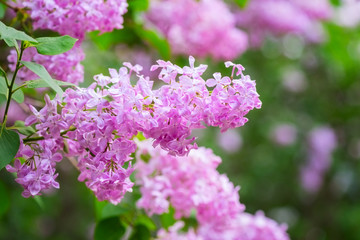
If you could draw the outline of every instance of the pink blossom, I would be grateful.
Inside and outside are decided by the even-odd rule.
[[[301,179],[302,185],[307,192],[313,193],[317,191],[321,186],[323,181],[323,177],[326,172],[331,164],[331,155],[337,144],[336,137],[334,130],[326,126],[322,126],[314,129],[310,133],[308,139],[309,150],[308,151],[308,159],[306,164],[301,170]]]
[[[7,165],[6,168],[9,172],[13,172],[17,174],[16,182],[23,186],[24,190],[22,196],[27,198],[31,196],[40,195],[43,190],[54,188],[59,188],[59,183],[55,180],[58,175],[55,168],[57,162],[61,161],[62,157],[60,153],[56,153],[62,146],[61,142],[49,139],[47,140],[40,141],[36,144],[32,145],[25,145],[21,144],[20,148],[15,158],[14,167]],[[25,158],[25,162],[21,164],[19,158]]]
[[[148,12],[145,18],[148,26],[157,28],[168,40],[174,54],[179,54],[192,55],[202,57],[207,56],[211,56],[217,59],[234,59],[244,52],[247,48],[247,37],[245,33],[235,27],[235,18],[228,8],[225,3],[219,0],[203,0],[199,1],[193,0],[162,0],[160,1],[152,1]]]
[[[314,39],[313,30],[313,26],[315,25],[321,20],[329,19],[332,12],[331,4],[326,0],[307,1],[297,0],[251,0],[247,7],[236,14],[237,18],[237,24],[241,27],[248,30],[250,37],[250,41],[253,46],[260,46],[267,34],[275,35],[275,36],[288,33],[295,33],[305,37],[306,38],[311,41],[318,41],[322,39],[318,37]]]
[[[154,139],[153,146],[159,146],[173,156],[186,156],[192,149],[196,149],[195,137],[191,137],[192,130],[209,126],[219,126],[222,131],[241,126],[248,120],[244,117],[250,110],[261,107],[261,102],[256,91],[255,82],[251,80],[249,76],[243,76],[232,80],[227,78],[227,85],[220,84],[211,92],[207,89],[205,80],[201,77],[207,66],[203,65],[194,66],[195,59],[189,57],[190,67],[182,68],[169,62],[159,60],[153,69],[160,68],[159,78],[164,81],[164,85],[157,89],[153,89],[153,82],[147,77],[140,75],[141,66],[126,63],[118,71],[114,69],[109,70],[110,76],[99,74],[94,77],[95,82],[87,88],[68,88],[63,95],[63,100],[57,97],[52,100],[46,95],[45,100],[45,106],[40,110],[30,107],[33,113],[26,121],[27,124],[36,124],[37,134],[47,140],[65,141],[68,145],[68,156],[74,156],[78,158],[77,166],[80,171],[79,180],[84,182],[95,194],[99,200],[108,200],[115,204],[120,202],[125,193],[133,189],[129,177],[133,169],[130,163],[131,159],[130,155],[135,152],[136,146],[133,139],[139,132],[143,132],[145,137]],[[237,191],[225,176],[218,176],[216,180],[209,177],[209,181],[216,181],[218,189],[225,187],[219,195],[223,198],[231,198],[230,204],[236,201]],[[145,180],[158,192],[167,193],[159,190],[168,184],[163,178],[149,179]],[[221,206],[227,203],[217,203],[207,202],[199,197],[188,201],[188,204],[198,203],[200,209],[202,205],[215,204]],[[156,193],[158,207],[152,212],[158,212],[167,206],[164,197]],[[207,192],[207,183],[199,180],[196,185],[200,192]],[[208,214],[213,215],[220,212],[199,211],[200,216]],[[188,214],[188,210],[181,206],[178,214]],[[133,86],[130,81],[131,73],[136,82]],[[185,184],[192,184],[190,178]],[[223,206],[226,210],[230,206]],[[212,161],[217,161],[215,156]],[[192,154],[191,159],[196,158]],[[175,203],[177,198],[173,196]],[[213,154],[207,150],[209,155]]]
[[[335,10],[334,19],[333,19],[336,24],[347,27],[351,27],[353,28],[359,25],[360,23],[360,15],[358,14],[360,11],[360,2],[356,0],[343,0],[341,6],[340,6]]]
[[[213,240],[223,239],[226,240],[288,240],[290,239],[286,231],[288,227],[284,224],[279,224],[273,220],[266,217],[262,211],[258,211],[253,215],[246,213],[241,213],[236,216],[236,218],[226,224],[200,224],[200,225],[195,232],[192,228],[186,233],[179,231],[184,224],[181,222],[177,222],[166,231],[162,228],[158,233],[158,239],[178,239]]]
[[[143,208],[150,214],[161,214],[168,211],[170,203],[174,207],[176,219],[185,216],[189,216],[192,209],[196,210],[196,217],[200,223],[215,222],[221,223],[232,217],[244,210],[244,206],[239,203],[238,188],[233,186],[226,176],[218,173],[216,168],[222,159],[214,155],[210,149],[201,148],[191,151],[187,157],[174,157],[158,147],[154,149],[151,145],[151,140],[138,142],[138,150],[136,153],[137,162],[135,167],[142,197],[136,205]],[[144,157],[149,158],[147,162],[142,160]]]
[[[287,146],[292,144],[296,141],[297,133],[297,129],[291,124],[280,124],[277,126],[272,130],[271,137],[274,142],[280,145]]]
[[[217,142],[221,148],[225,151],[229,153],[233,153],[239,151],[241,148],[243,140],[240,134],[237,130],[233,129],[229,129],[229,130],[223,133],[218,133],[217,138]]]
[[[38,0],[17,0],[19,6],[28,8],[35,29],[49,29],[57,32],[63,35],[68,35],[83,40],[86,32],[98,30],[101,32],[110,32],[114,29],[121,29],[123,26],[123,16],[127,11],[128,3],[124,0],[109,0],[105,1],[101,0],[84,0],[80,1],[74,0],[58,0],[54,1]]]
[[[31,47],[26,49],[23,54],[22,61],[33,61],[44,66],[50,74],[54,79],[72,83],[77,84],[83,82],[84,75],[84,71],[83,66],[79,63],[84,59],[85,55],[80,47],[75,47],[71,50],[62,54],[51,56],[44,55],[38,54],[35,48]],[[26,68],[21,68],[18,73],[18,77],[22,80],[35,80],[40,78],[37,75]],[[15,70],[17,59],[17,53],[13,49],[8,57],[9,67],[13,72]]]

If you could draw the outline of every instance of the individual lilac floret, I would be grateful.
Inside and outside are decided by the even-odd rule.
[[[24,61],[33,61],[44,66],[52,77],[57,80],[71,83],[76,84],[83,82],[84,75],[84,71],[83,66],[79,63],[84,59],[85,55],[80,47],[75,47],[69,51],[58,55],[50,56],[38,54],[34,47],[29,48],[25,49],[22,59]],[[22,80],[32,80],[39,79],[39,76],[34,73],[26,68],[21,68],[18,72],[18,77]],[[17,54],[15,50],[11,50],[10,54],[8,57],[9,64],[9,68],[14,71],[16,67],[17,58]]]
[[[308,153],[308,160],[305,166],[301,170],[301,182],[304,189],[310,193],[314,193],[318,191],[321,186],[323,182],[323,177],[326,172],[330,166],[332,160],[331,155],[337,145],[336,136],[334,130],[329,127],[324,126],[313,129],[310,133],[308,139],[309,150]]]
[[[162,0],[158,1],[151,1],[150,7],[145,17],[148,26],[157,28],[168,40],[171,46],[173,53],[177,54],[192,55],[202,57],[209,55],[216,59],[234,59],[244,52],[247,48],[247,37],[245,33],[235,27],[235,18],[224,2],[219,0],[203,0],[199,1],[193,0]]]
[[[191,151],[187,157],[175,157],[170,155],[159,147],[153,148],[150,140],[138,142],[138,148],[136,155],[137,162],[135,167],[142,197],[137,204],[140,207],[145,209],[150,215],[154,214],[161,214],[169,211],[169,205],[173,206],[175,210],[175,216],[177,219],[190,216],[191,210],[195,209],[197,218],[200,223],[224,223],[244,210],[244,206],[239,202],[238,187],[234,187],[227,177],[218,173],[216,169],[221,161],[219,157],[214,155],[210,149],[201,148]]]
[[[20,7],[27,7],[35,29],[49,29],[57,32],[63,35],[68,35],[83,40],[86,32],[98,30],[101,32],[110,32],[114,29],[119,29],[123,28],[123,16],[127,11],[127,4],[126,0],[80,0],[58,0],[54,1],[40,0],[16,0]]]

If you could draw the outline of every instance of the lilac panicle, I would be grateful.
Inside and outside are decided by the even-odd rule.
[[[125,193],[132,190],[132,184],[129,179],[133,169],[130,155],[135,152],[136,148],[133,138],[141,131],[146,138],[153,138],[152,146],[159,146],[173,156],[186,156],[191,150],[197,148],[195,140],[191,135],[193,129],[203,128],[207,125],[220,127],[221,131],[241,126],[247,122],[246,114],[252,109],[261,107],[261,102],[256,91],[255,82],[241,73],[237,76],[225,77],[220,78],[219,73],[213,75],[220,81],[212,91],[206,87],[206,81],[201,76],[206,69],[206,65],[195,66],[195,58],[189,57],[190,65],[182,68],[169,62],[159,60],[152,70],[160,70],[159,77],[164,83],[160,88],[153,89],[153,81],[141,74],[142,66],[125,63],[119,70],[109,69],[110,76],[99,74],[94,77],[95,82],[87,88],[68,88],[63,95],[63,99],[56,98],[52,100],[45,98],[45,107],[40,110],[30,107],[33,113],[26,121],[27,125],[35,124],[39,135],[46,141],[64,141],[68,157],[77,157],[77,166],[80,171],[79,180],[84,182],[95,194],[99,200],[108,200],[115,204],[120,202]],[[162,188],[168,184],[165,180],[160,178],[155,188]],[[229,184],[227,178],[223,176],[218,184]],[[130,81],[130,77],[138,79],[134,86]],[[242,68],[242,65],[232,64],[233,68]],[[160,197],[159,205],[166,204]],[[54,149],[54,154],[61,149]]]
[[[212,150],[203,148],[191,151],[188,156],[181,157],[171,156],[159,147],[153,148],[150,139],[144,141],[138,142],[138,149],[136,153],[137,162],[135,168],[137,172],[137,182],[140,186],[142,196],[137,205],[147,211],[150,215],[168,212],[170,204],[175,210],[175,216],[177,219],[190,216],[191,210],[196,210],[196,215],[197,219],[201,224],[210,222],[214,224],[225,222],[244,210],[244,206],[239,202],[238,187],[234,187],[227,177],[218,173],[216,169],[222,160],[213,154]],[[146,156],[150,159],[148,162],[141,160]]]
[[[137,180],[142,196],[137,203],[137,206],[146,210],[149,215],[167,213],[171,204],[175,211],[175,218],[189,217],[192,210],[196,210],[195,216],[199,225],[196,230],[192,229],[185,233],[179,231],[185,225],[180,220],[167,230],[162,229],[158,232],[157,239],[173,239],[216,240],[220,239],[231,240],[290,240],[286,232],[287,228],[284,224],[280,225],[276,222],[268,218],[260,211],[253,215],[244,212],[244,205],[240,204],[238,193],[239,187],[234,187],[225,175],[220,174],[215,170],[222,160],[215,156],[210,149],[202,148],[191,151],[188,156],[182,157],[171,156],[159,147],[153,148],[150,139],[138,142],[138,150],[136,154],[137,161],[135,167]]]
[[[198,57],[210,56],[216,59],[223,59],[230,60],[234,59],[244,52],[247,48],[247,35],[242,31],[235,27],[235,18],[224,2],[220,0],[203,0],[199,1],[193,0],[161,0],[159,1],[151,1],[150,7],[145,17],[145,21],[149,27],[154,27],[162,33],[170,43],[173,53],[178,54],[199,56]]]
[[[332,14],[332,10],[331,3],[326,0],[315,0],[311,1],[297,0],[251,0],[247,7],[236,13],[237,23],[240,27],[248,31],[250,38],[250,44],[254,46],[260,46],[267,34],[276,36],[289,33],[299,34],[306,39],[312,42],[317,42],[321,40],[321,37],[316,30],[321,20],[329,19]]]
[[[83,40],[86,32],[98,30],[101,32],[110,32],[115,29],[119,29],[123,28],[123,16],[127,11],[127,4],[126,0],[109,0],[105,1],[101,0],[58,0],[54,1],[42,0],[17,0],[19,7],[24,7],[28,10],[35,29],[49,29],[57,32],[63,35],[68,35]]]

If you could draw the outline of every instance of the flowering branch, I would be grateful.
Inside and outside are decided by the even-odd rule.
[[[11,98],[14,92],[12,90],[14,85],[17,74],[21,66],[21,61],[24,50],[24,44],[22,40],[21,44],[20,53],[19,51],[18,56],[15,71],[12,78],[10,85],[8,85],[8,96],[5,110],[3,119],[2,126],[4,128],[6,124],[7,116],[10,104]]]

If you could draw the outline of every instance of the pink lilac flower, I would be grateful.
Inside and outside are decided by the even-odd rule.
[[[332,9],[329,1],[325,0],[308,1],[296,0],[252,0],[245,9],[237,12],[237,24],[241,27],[248,30],[250,37],[251,46],[260,46],[267,34],[278,35],[289,33],[295,33],[303,36],[309,40],[315,42],[320,40],[316,34],[313,34],[314,26],[321,20],[329,19],[332,13]]]
[[[34,29],[47,29],[55,31],[63,35],[68,35],[83,40],[86,32],[98,30],[101,32],[110,32],[115,29],[119,29],[123,28],[123,16],[127,11],[127,4],[126,0],[84,0],[80,1],[74,0],[54,0],[50,1],[44,0],[17,0],[18,5],[29,9],[30,18],[32,19]]]
[[[50,74],[54,79],[75,84],[83,83],[84,73],[84,69],[80,62],[84,59],[85,55],[80,47],[75,47],[69,51],[62,54],[51,56],[44,55],[38,54],[35,48],[31,47],[26,49],[23,54],[22,61],[33,61],[44,66]],[[18,71],[18,77],[22,80],[32,80],[39,79],[39,76],[38,76],[26,68],[23,68]],[[14,71],[16,66],[17,58],[17,54],[15,50],[11,50],[10,54],[8,57],[9,66],[12,71]]]
[[[15,102],[12,102],[11,104],[11,108],[9,108],[7,118],[7,125],[10,126],[14,125],[16,121],[24,121],[27,117],[28,116],[24,109],[23,109],[21,105]],[[3,113],[4,113],[5,109],[5,103],[2,103],[4,104],[0,106],[0,112]]]
[[[302,92],[306,89],[307,85],[307,83],[303,72],[296,69],[289,68],[284,70],[282,78],[282,84],[286,90],[290,91],[291,92],[298,93]]]
[[[146,140],[138,143],[138,149],[136,153],[137,162],[135,167],[142,197],[137,204],[140,207],[145,209],[150,215],[154,214],[161,214],[168,211],[170,204],[175,210],[175,216],[177,219],[190,216],[191,210],[196,210],[196,217],[200,224],[210,222],[214,224],[219,223],[224,223],[244,210],[244,206],[239,202],[238,187],[234,187],[227,177],[218,173],[216,169],[221,161],[219,157],[215,156],[210,149],[202,148],[191,151],[187,157],[176,157],[170,155],[159,147],[153,148],[150,140]],[[150,161],[143,161],[144,158]]]
[[[15,158],[14,167],[7,165],[6,167],[9,172],[16,172],[17,176],[16,181],[24,187],[23,196],[27,197],[36,195],[40,195],[43,190],[54,188],[59,188],[59,184],[55,180],[58,175],[55,168],[57,162],[61,161],[62,155],[58,152],[63,148],[63,143],[60,135],[60,131],[68,127],[56,112],[57,99],[51,100],[46,94],[45,99],[47,105],[39,111],[32,107],[31,109],[35,115],[32,115],[24,121],[29,125],[37,122],[36,128],[39,136],[44,137],[44,139],[36,142],[31,142],[26,144],[21,144],[20,148]],[[20,158],[25,160],[22,164]]]
[[[45,107],[40,110],[30,107],[33,114],[25,121],[27,125],[35,124],[39,135],[46,139],[64,139],[67,146],[68,156],[78,157],[78,166],[80,173],[79,180],[84,182],[95,194],[101,200],[108,200],[115,204],[121,200],[125,193],[132,190],[132,184],[128,178],[134,169],[130,163],[130,155],[135,152],[136,146],[132,138],[142,131],[145,137],[154,139],[153,146],[160,146],[172,155],[185,156],[189,153],[191,149],[196,149],[195,137],[191,137],[192,129],[205,128],[204,123],[210,126],[219,126],[222,131],[241,126],[248,120],[244,116],[254,108],[260,108],[261,102],[256,91],[255,82],[248,76],[243,75],[230,81],[229,85],[218,85],[211,94],[206,87],[206,81],[200,77],[208,66],[202,65],[195,67],[194,59],[190,56],[190,66],[182,68],[169,62],[159,60],[158,65],[152,66],[153,70],[160,68],[159,78],[164,81],[164,85],[157,89],[153,89],[153,82],[141,74],[141,66],[125,63],[119,70],[109,69],[110,76],[99,74],[94,77],[95,82],[87,88],[68,88],[63,95],[63,99],[56,98],[52,100],[45,98]],[[232,186],[223,175],[216,180],[219,188],[225,186]],[[157,185],[153,185],[154,189],[159,189],[169,184],[159,177]],[[226,197],[236,191],[229,187],[221,193]],[[160,207],[166,205],[160,195],[159,200]],[[204,183],[199,180],[197,187],[205,187]],[[132,77],[138,81],[133,86],[130,81]]]
[[[342,5],[338,7],[335,11],[335,12],[333,20],[334,20],[335,24],[347,27],[353,28],[359,25],[360,23],[360,15],[358,14],[360,11],[360,2],[356,0],[342,0]]]
[[[160,230],[156,239],[180,239],[213,240],[223,239],[224,240],[288,240],[290,239],[286,231],[288,227],[284,224],[279,224],[273,220],[266,217],[262,211],[258,211],[253,215],[246,213],[240,213],[228,224],[222,224],[218,225],[210,224],[200,224],[196,231],[192,229],[185,233],[180,231],[184,223],[180,222],[176,222],[167,232],[163,229]]]
[[[220,147],[225,151],[229,153],[233,153],[238,151],[241,149],[243,140],[240,134],[237,130],[233,129],[229,129],[229,130],[223,133],[218,133],[217,138],[217,142]]]
[[[204,240],[201,236],[197,236],[197,235],[192,228],[188,232],[184,233],[179,233],[180,229],[184,227],[184,223],[180,221],[179,221],[169,228],[167,232],[165,229],[160,229],[157,234],[157,240]]]
[[[285,146],[292,145],[296,140],[297,134],[297,130],[295,126],[291,124],[279,124],[272,130],[271,137],[274,142],[280,145]]]
[[[324,127],[319,127],[312,130],[309,135],[308,140],[309,149],[308,154],[308,160],[305,166],[301,170],[301,181],[303,188],[307,191],[311,193],[317,192],[321,186],[323,182],[323,177],[326,172],[331,164],[331,155],[337,144],[336,136],[334,130],[329,127],[323,126]]]
[[[102,33],[111,31],[123,28],[123,16],[127,11],[127,4],[126,0],[84,0],[80,1],[74,0],[53,0],[49,1],[43,0],[16,0],[17,7],[25,8],[29,13],[34,29],[42,29],[55,31],[62,35],[69,35],[79,40],[73,49],[63,54],[52,56],[45,56],[37,53],[34,47],[26,50],[25,51],[23,60],[35,62],[44,65],[52,77],[59,80],[76,84],[83,82],[84,72],[83,67],[80,63],[84,58],[84,54],[80,46],[87,32],[98,30]],[[37,79],[37,76],[24,68],[19,71],[20,78],[24,80],[30,80]],[[8,58],[10,69],[15,69],[17,57],[16,52],[12,51]]]
[[[228,8],[225,3],[219,0],[203,0],[199,1],[193,0],[162,0],[160,1],[152,1],[145,18],[146,22],[149,27],[154,27],[160,31],[166,37],[170,44],[174,54],[194,55],[200,57],[211,56],[217,59],[234,59],[244,52],[247,48],[247,37],[245,33],[235,27],[235,18]]]
[[[263,212],[259,211],[254,215],[246,213],[242,213],[238,214],[236,218],[230,224],[226,225],[205,225],[201,226],[198,230],[198,235],[202,237],[205,240],[214,240],[218,239],[231,240],[288,240],[290,239],[286,232],[287,226],[284,224],[279,225],[278,223],[273,220],[266,217]]]

